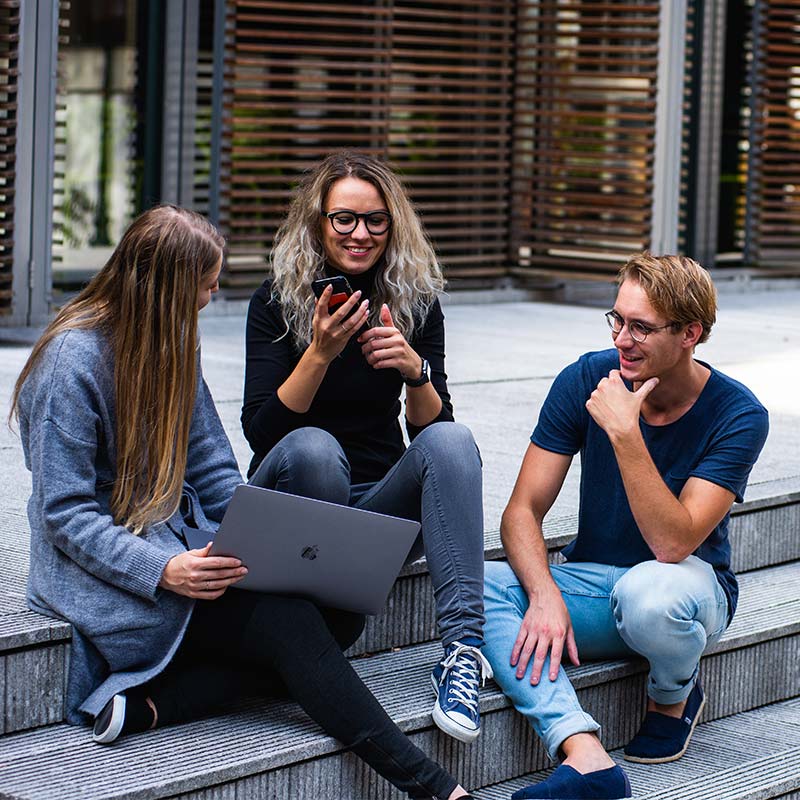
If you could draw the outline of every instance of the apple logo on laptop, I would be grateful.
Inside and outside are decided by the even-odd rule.
[[[302,558],[308,560],[316,560],[319,549],[317,545],[313,545],[311,546],[307,546],[302,550],[301,555]]]

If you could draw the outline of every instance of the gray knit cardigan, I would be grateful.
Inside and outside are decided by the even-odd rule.
[[[178,536],[183,520],[179,512],[165,522],[153,525],[137,536],[113,522],[109,501],[115,474],[115,413],[113,353],[103,335],[97,331],[71,330],[54,338],[20,392],[20,431],[27,466],[32,474],[32,494],[27,507],[32,539],[27,600],[31,610],[72,623],[73,635],[67,691],[67,721],[78,724],[97,714],[114,694],[148,681],[164,669],[178,647],[192,611],[194,601],[157,586],[167,561],[185,548]],[[184,491],[199,528],[215,529],[241,477],[235,459],[200,369],[198,352],[198,383],[191,425]]]

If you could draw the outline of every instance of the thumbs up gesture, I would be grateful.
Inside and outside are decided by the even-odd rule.
[[[628,434],[639,430],[639,419],[643,403],[660,381],[656,376],[642,383],[636,391],[629,391],[622,379],[619,370],[611,370],[607,378],[602,378],[584,406],[594,420],[607,434],[613,443],[622,439]]]
[[[394,368],[399,370],[401,374],[417,376],[422,370],[422,359],[410,346],[401,332],[395,325],[388,305],[384,304],[381,309],[379,317],[381,325],[369,329],[360,335],[358,340],[362,345],[362,353],[369,364],[376,369]]]
[[[382,323],[385,327],[389,327],[394,328],[394,324],[390,310],[387,304],[383,304],[380,313],[380,319]]]

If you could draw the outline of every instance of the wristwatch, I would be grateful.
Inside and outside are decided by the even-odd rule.
[[[401,373],[401,376],[406,386],[414,388],[422,386],[430,381],[429,370],[429,364],[426,359],[422,358],[420,377],[412,378],[406,376]]]

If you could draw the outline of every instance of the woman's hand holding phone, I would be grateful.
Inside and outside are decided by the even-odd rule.
[[[369,303],[368,298],[360,302],[361,295],[360,290],[354,293],[332,313],[329,308],[333,287],[328,284],[316,303],[312,324],[312,341],[308,349],[327,364],[340,354],[353,334],[360,330],[367,320],[369,312]]]
[[[312,341],[289,376],[277,390],[278,399],[290,410],[300,414],[308,411],[331,363],[344,349],[348,341],[365,324],[369,311],[367,299],[361,301],[361,292],[354,293],[335,310],[330,311],[331,299],[336,287],[328,283],[318,295],[312,320]]]

